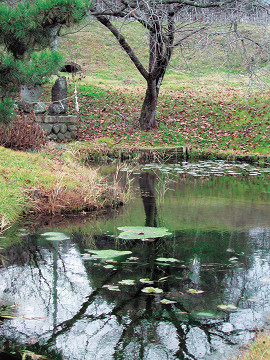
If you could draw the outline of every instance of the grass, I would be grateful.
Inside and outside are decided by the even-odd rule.
[[[175,49],[171,64],[165,76],[161,90],[156,115],[158,128],[148,132],[139,130],[138,120],[145,90],[145,82],[127,56],[121,49],[116,40],[104,27],[93,21],[81,31],[67,36],[59,40],[59,48],[72,60],[79,62],[83,66],[84,76],[70,79],[70,91],[72,95],[75,79],[79,93],[80,117],[80,139],[89,142],[105,137],[110,138],[116,147],[175,146],[188,146],[194,150],[202,150],[214,152],[233,152],[268,155],[270,143],[269,88],[269,76],[267,72],[269,65],[265,59],[257,56],[259,75],[254,81],[255,88],[249,88],[250,80],[244,73],[244,66],[235,44],[235,51],[229,67],[226,61],[228,55],[224,49],[225,38],[216,39],[209,51],[208,44],[197,41],[190,42],[186,44],[184,53]],[[141,25],[127,22],[122,29],[144,65],[148,64],[147,37]],[[260,28],[241,24],[239,31],[259,35]],[[72,112],[74,107],[71,101],[70,106]],[[250,47],[251,54],[256,50]]]
[[[16,221],[23,212],[28,211],[45,214],[51,213],[55,214],[94,209],[98,209],[108,205],[112,205],[122,201],[122,198],[116,187],[111,190],[98,175],[96,170],[83,167],[74,161],[74,155],[71,151],[57,150],[51,148],[43,153],[30,153],[14,151],[0,147],[0,211],[2,224],[1,230],[7,227],[9,223]]]
[[[249,349],[235,359],[236,360],[268,360],[270,357],[270,338],[269,333],[265,331],[265,332],[261,333],[256,337],[256,341],[250,345]]]
[[[80,139],[91,142],[98,138],[109,137],[116,147],[125,146],[129,147],[166,146],[188,146],[194,149],[213,151],[233,151],[245,153],[269,154],[270,138],[269,139],[270,125],[268,102],[269,92],[262,94],[258,93],[249,99],[242,99],[243,91],[234,88],[224,89],[199,88],[179,91],[163,90],[160,96],[156,116],[159,127],[149,132],[141,131],[138,126],[138,120],[143,94],[143,90],[139,88],[133,89],[111,87],[106,89],[97,85],[78,85],[81,111],[80,124]]]

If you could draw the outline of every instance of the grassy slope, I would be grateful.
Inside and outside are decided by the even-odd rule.
[[[150,132],[143,132],[138,127],[138,119],[145,89],[144,81],[127,56],[120,48],[113,36],[99,24],[92,22],[89,26],[78,32],[60,39],[60,49],[71,59],[83,65],[84,77],[78,80],[79,102],[81,113],[81,139],[91,141],[98,137],[106,137],[119,146],[175,146],[188,145],[194,148],[209,150],[227,150],[253,153],[268,154],[270,145],[269,92],[267,73],[267,66],[262,60],[261,77],[265,82],[260,91],[255,87],[250,93],[248,89],[249,80],[243,73],[245,66],[237,55],[232,59],[233,63],[228,72],[225,54],[219,42],[215,43],[211,51],[205,46],[196,47],[193,42],[188,44],[188,48],[183,57],[179,50],[175,50],[170,67],[166,74],[161,91],[157,111],[158,128]],[[124,31],[143,63],[147,67],[148,57],[147,48],[148,40],[142,29],[137,24],[126,24]],[[246,28],[250,31],[259,31],[255,28]],[[70,84],[72,92],[73,80]]]

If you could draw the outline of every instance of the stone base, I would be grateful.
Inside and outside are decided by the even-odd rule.
[[[39,124],[44,131],[46,135],[48,135],[51,140],[58,141],[64,141],[62,140],[68,141],[75,140],[77,135],[77,127],[78,117],[73,115],[46,115],[38,118]]]

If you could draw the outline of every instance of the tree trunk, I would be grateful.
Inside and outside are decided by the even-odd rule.
[[[158,94],[158,90],[156,84],[156,80],[149,80],[147,83],[147,88],[144,100],[141,111],[140,119],[139,120],[141,128],[141,129],[145,130],[149,130],[156,127],[155,115],[157,103]]]

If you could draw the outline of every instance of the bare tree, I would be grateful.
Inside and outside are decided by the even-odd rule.
[[[182,46],[190,38],[198,39],[198,35],[205,38],[209,36],[210,26],[219,21],[224,34],[224,24],[228,23],[227,36],[232,33],[245,49],[245,41],[254,42],[255,46],[265,50],[265,46],[249,38],[242,38],[237,30],[237,23],[246,20],[247,16],[255,14],[261,18],[267,19],[270,11],[270,3],[266,0],[162,0],[98,0],[92,5],[91,14],[114,35],[123,49],[127,54],[147,83],[147,88],[141,111],[139,122],[142,129],[147,130],[156,127],[155,115],[160,87],[169,64],[175,47]],[[149,39],[149,60],[148,67],[140,60],[119,27],[119,21],[135,21],[139,23],[147,30]],[[219,34],[221,30],[215,30],[215,35]]]

